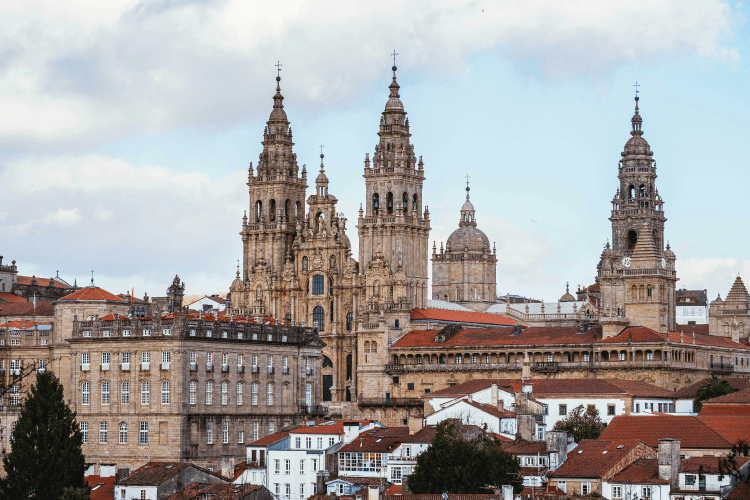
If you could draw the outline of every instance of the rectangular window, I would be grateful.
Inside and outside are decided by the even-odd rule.
[[[169,381],[165,381],[161,383],[161,403],[164,404],[170,404],[170,383]]]
[[[300,483],[299,488],[300,494],[300,498],[305,498],[304,495],[304,483]]]
[[[613,485],[612,488],[612,498],[622,498],[622,486],[617,485]]]
[[[285,484],[285,494],[286,498],[290,498],[291,494],[291,487],[289,483]]]
[[[267,355],[267,362],[268,372],[269,374],[273,373],[273,356],[269,355],[268,357]]]
[[[274,432],[274,422],[272,421],[270,421],[268,425],[269,433],[269,434],[273,434]]]
[[[307,437],[306,440],[306,449],[312,449],[312,439],[311,437]]]
[[[335,438],[331,437],[329,439],[329,447],[334,445],[335,443]]]
[[[140,427],[139,444],[148,444],[148,422],[140,422]]]
[[[259,438],[259,422],[255,421],[254,423],[253,421],[253,438],[252,436],[253,441],[257,441]]]
[[[694,475],[685,475],[685,484],[687,485],[694,486],[696,481],[696,476]]]
[[[275,472],[276,474],[280,474],[280,461],[281,460],[277,459],[273,462],[275,462]]]
[[[295,448],[297,449],[301,449],[301,439],[300,437],[296,437],[295,440]]]
[[[213,429],[212,422],[207,422],[206,425],[207,440],[207,444],[213,444]]]
[[[106,405],[108,405],[110,401],[110,386],[108,382],[105,382],[101,384],[101,404]]]
[[[581,485],[581,493],[582,495],[586,495],[590,493],[591,491],[591,483],[589,482],[582,482]]]
[[[410,383],[412,382],[408,383],[407,384],[407,390],[414,390],[414,383]]]
[[[238,368],[244,367],[243,366],[243,354],[238,354],[237,357],[237,364]]]
[[[90,403],[90,384],[89,382],[85,382],[81,384],[82,390],[82,405],[89,405]]]
[[[317,459],[313,458],[311,461],[312,471],[315,472],[318,470],[317,467]]]
[[[651,487],[647,486],[643,486],[641,490],[642,490],[641,499],[646,500],[650,499],[651,497]]]
[[[305,469],[304,465],[305,461],[304,459],[300,459],[300,474],[304,474],[305,473]]]
[[[142,382],[141,387],[141,403],[142,405],[146,405],[150,404],[150,383],[148,382]]]
[[[257,405],[258,403],[258,389],[259,385],[257,382],[253,382],[251,386],[251,404],[253,405]]]
[[[291,460],[287,459],[283,462],[285,462],[285,474],[287,475],[291,474]]]
[[[107,422],[100,422],[99,437],[99,443],[104,444],[108,443],[107,442]]]
[[[243,405],[243,395],[244,389],[243,384],[242,382],[238,382],[236,387],[237,391],[237,404],[238,406]]]
[[[39,373],[44,373],[46,370],[46,360],[42,359],[41,358],[38,362],[38,369]]]
[[[195,381],[190,381],[189,386],[189,404],[191,405],[195,405],[196,403],[196,398],[197,382]]]
[[[129,382],[124,382],[122,383],[121,384],[121,404],[129,404]]]
[[[607,414],[610,416],[614,416],[615,414],[615,405],[608,405]]]
[[[88,442],[88,423],[86,422],[80,422],[80,428],[82,435],[82,443],[87,444]]]
[[[588,353],[584,353],[583,356],[583,361],[585,362],[589,362],[590,360],[590,354]]]
[[[111,331],[109,330],[104,330],[103,333],[103,337],[111,337]]]
[[[120,424],[119,429],[119,443],[122,444],[127,444],[127,424],[123,422],[123,423]]]
[[[273,384],[268,382],[267,387],[267,406],[272,406],[273,404]]]
[[[162,360],[161,369],[164,370],[169,370],[170,368],[171,356],[171,352],[169,351],[164,351],[166,352],[162,352]]]
[[[640,403],[636,403],[635,408],[635,412],[638,413],[640,412]]]
[[[211,405],[212,403],[212,394],[213,382],[211,381],[207,381],[206,384],[206,395],[205,404],[207,405]]]
[[[131,335],[131,334],[130,330],[126,330],[128,329],[122,331],[122,336],[125,337],[130,337]]]
[[[318,437],[317,440],[317,449],[322,449],[323,447],[323,439],[322,437]]]
[[[305,403],[308,408],[310,408],[312,404],[312,384],[310,383],[306,383],[305,390]]]
[[[559,406],[559,415],[567,415],[567,405],[562,404],[560,405]]]
[[[101,367],[102,371],[106,371],[110,370],[110,353],[102,353],[102,363]]]
[[[190,356],[189,357],[191,365],[196,363],[196,353],[194,352],[190,352]]]
[[[149,329],[144,329],[142,333],[142,334],[144,337],[152,335],[151,334],[151,330]]]
[[[228,444],[229,442],[229,423],[225,420],[222,424],[222,432],[223,444]]]

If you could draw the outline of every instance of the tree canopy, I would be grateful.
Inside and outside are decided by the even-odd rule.
[[[604,430],[605,424],[601,421],[598,410],[592,405],[584,409],[584,405],[579,405],[564,419],[557,422],[554,427],[554,430],[567,431],[568,435],[572,435],[577,443],[584,439],[598,439]]]
[[[460,422],[449,420],[438,424],[436,431],[436,436],[427,450],[417,456],[417,466],[408,479],[408,485],[411,492],[417,494],[438,494],[442,493],[463,494],[487,493],[487,485],[499,488],[502,485],[512,485],[516,494],[522,490],[522,479],[520,475],[520,465],[517,458],[501,449],[499,441],[484,430],[472,433],[467,432]]]
[[[701,409],[704,401],[732,393],[738,391],[725,379],[716,377],[715,375],[703,381],[704,382],[696,389],[696,396],[694,400],[694,411],[698,413]]]
[[[3,460],[7,476],[0,481],[0,497],[10,499],[25,499],[32,496],[40,500],[57,500],[61,498],[66,488],[84,488],[85,459],[81,449],[82,437],[74,412],[64,402],[62,386],[54,374],[48,371],[43,373],[38,373],[35,384],[31,387],[29,395],[22,405],[19,418],[11,435],[11,451]]]

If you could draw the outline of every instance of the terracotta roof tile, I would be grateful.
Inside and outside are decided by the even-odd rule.
[[[434,440],[436,433],[436,425],[430,425],[423,428],[417,432],[412,435],[407,436],[402,439],[402,443],[430,443]]]
[[[158,486],[166,480],[179,473],[186,468],[192,465],[188,463],[172,462],[150,462],[135,470],[127,477],[116,483],[120,485],[147,486]]]
[[[16,280],[17,284],[27,286],[31,286],[33,281],[36,280],[36,285],[45,287],[49,286],[51,280],[54,288],[69,288],[70,286],[54,278],[32,277],[18,275]]]
[[[264,437],[257,440],[247,445],[256,447],[263,446],[267,446],[278,442],[285,438],[289,435],[289,432],[279,432]]]
[[[599,340],[599,343],[605,344],[616,343],[620,343],[632,341],[634,343],[664,343],[667,339],[665,334],[653,330],[645,327],[629,327],[626,328],[616,336]]]
[[[750,404],[750,389],[745,389],[722,396],[708,400],[703,402],[704,405],[721,404]]]
[[[698,472],[702,469],[703,472],[711,473],[719,473],[719,461],[721,457],[714,457],[706,456],[704,457],[691,457],[681,461],[681,472]],[[736,464],[740,467],[742,466],[750,460],[748,457],[735,457]]]
[[[518,494],[513,497],[517,498],[520,497],[524,499],[528,498],[537,499],[552,499],[557,500],[567,498],[569,498],[567,494],[555,486],[533,487],[529,487],[527,486]]]
[[[405,439],[409,438],[408,427],[391,427],[366,431],[362,433],[351,442],[339,449],[339,452],[370,452],[383,453],[392,451]]]
[[[99,319],[103,321],[112,321],[116,319],[121,320],[130,321],[130,319],[128,316],[122,315],[109,314],[101,317]]]
[[[444,342],[435,342],[434,337],[439,330],[415,330],[407,334],[394,344],[391,348],[438,347],[458,347],[524,345],[568,345],[593,344],[596,333],[601,331],[600,327],[594,327],[581,334],[578,327],[527,327],[519,334],[513,336],[513,329],[505,327],[496,328],[465,328]]]
[[[117,478],[113,476],[103,477],[95,475],[84,476],[84,480],[87,486],[91,489],[89,498],[92,500],[114,500],[114,483]]]
[[[240,500],[251,493],[264,487],[260,485],[246,484],[211,484],[195,482],[191,484],[182,491],[169,496],[164,500],[202,500],[207,497],[213,500]]]
[[[622,441],[638,439],[653,448],[658,447],[658,440],[668,438],[681,440],[681,448],[686,449],[726,449],[731,448],[731,443],[696,417],[683,415],[653,414],[655,415],[630,415],[614,417],[600,437],[603,440]]]
[[[423,396],[421,397],[429,399],[435,397],[458,397],[476,393],[491,387],[492,383],[498,382],[497,380],[489,379],[475,379],[469,381],[442,389]]]
[[[433,320],[457,323],[466,323],[486,325],[497,325],[512,326],[515,322],[503,316],[495,314],[474,312],[439,309],[414,309],[411,313],[411,321]]]
[[[126,303],[125,299],[119,297],[98,287],[84,287],[57,300],[60,301],[104,301]]]
[[[328,421],[332,423],[317,422],[313,425],[309,425],[301,424],[295,428],[289,431],[289,434],[333,434],[338,435],[343,434],[344,430],[343,421]],[[361,422],[354,421],[357,423],[361,425]]]
[[[589,478],[602,477],[608,472],[625,456],[642,442],[637,439],[630,439],[614,440],[602,439],[600,440],[582,440],[575,449],[568,454],[568,459],[555,471],[549,473],[549,477],[580,477]]]
[[[700,417],[707,416],[723,416],[727,417],[734,416],[750,416],[750,404],[711,404],[707,405],[704,403],[699,414]]]
[[[679,399],[694,399],[696,396],[698,387],[704,383],[706,379],[703,379],[691,385],[676,391],[675,396]],[[750,378],[745,377],[741,378],[725,378],[731,386],[738,390],[750,389]]]
[[[384,495],[380,497],[384,500],[442,500],[442,494],[411,494],[407,495]],[[482,494],[450,494],[450,500],[498,500],[498,495]]]
[[[660,479],[659,476],[658,464],[656,458],[650,459],[643,458],[638,460],[624,469],[608,481],[611,483],[642,484],[669,484],[670,480]]]
[[[547,449],[546,441],[527,441],[523,440],[515,441],[503,442],[501,446],[503,450],[514,455],[538,454],[546,454],[550,453]]]
[[[696,332],[695,339],[695,345],[704,346],[725,347],[730,348],[750,350],[750,346],[745,343],[737,343],[728,338],[709,335],[701,335]],[[678,343],[682,340],[682,344],[693,344],[693,338],[692,334],[682,334],[679,332],[669,332],[669,338],[670,342]]]
[[[726,496],[724,500],[746,500],[750,499],[750,486],[744,482],[740,482],[737,486],[734,487],[730,493]]]
[[[697,418],[708,427],[720,435],[730,443],[730,446],[738,440],[743,439],[750,442],[750,416],[728,416],[706,415],[699,414]]]
[[[11,303],[26,303],[27,301],[26,299],[17,295],[9,293],[4,293],[0,293],[0,302]]]
[[[54,305],[50,302],[37,302],[36,309],[34,309],[32,302],[24,302],[22,303],[0,303],[0,317],[5,316],[31,316],[35,314],[38,316],[54,316]]]
[[[52,323],[48,322],[17,321],[11,321],[1,324],[0,323],[0,328],[11,328],[25,330],[33,330],[35,326],[39,327],[42,326],[51,327]],[[45,330],[49,330],[51,328],[42,328]]]
[[[686,325],[682,325],[678,324],[676,327],[676,332],[683,332],[683,333],[691,336],[689,341],[692,341],[692,334],[694,330],[697,335],[709,335],[709,324]]]
[[[401,485],[391,484],[388,488],[385,493],[387,495],[401,495],[403,490],[403,486]]]
[[[495,406],[491,404],[485,404],[479,403],[475,401],[464,401],[465,403],[470,405],[488,414],[500,419],[505,418],[514,418],[518,415],[514,412],[508,411],[501,411]]]

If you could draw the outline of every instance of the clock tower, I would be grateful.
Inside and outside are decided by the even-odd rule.
[[[663,201],[656,188],[656,165],[648,142],[643,138],[642,123],[636,95],[635,113],[631,121],[632,125],[631,137],[626,144],[618,168],[619,186],[612,201],[611,221],[612,225],[612,245],[607,243],[598,266],[597,279],[601,289],[601,319],[604,337],[615,336],[627,326],[643,326],[665,333],[675,328],[674,290],[676,281],[675,256],[668,245],[664,248],[664,225],[666,220],[663,210]]]

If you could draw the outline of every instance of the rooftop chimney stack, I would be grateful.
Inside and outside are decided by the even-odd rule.
[[[674,488],[678,483],[681,461],[680,462],[681,440],[671,439],[660,439],[658,442],[658,448],[657,457],[659,473],[659,478],[663,480],[669,480]]]

